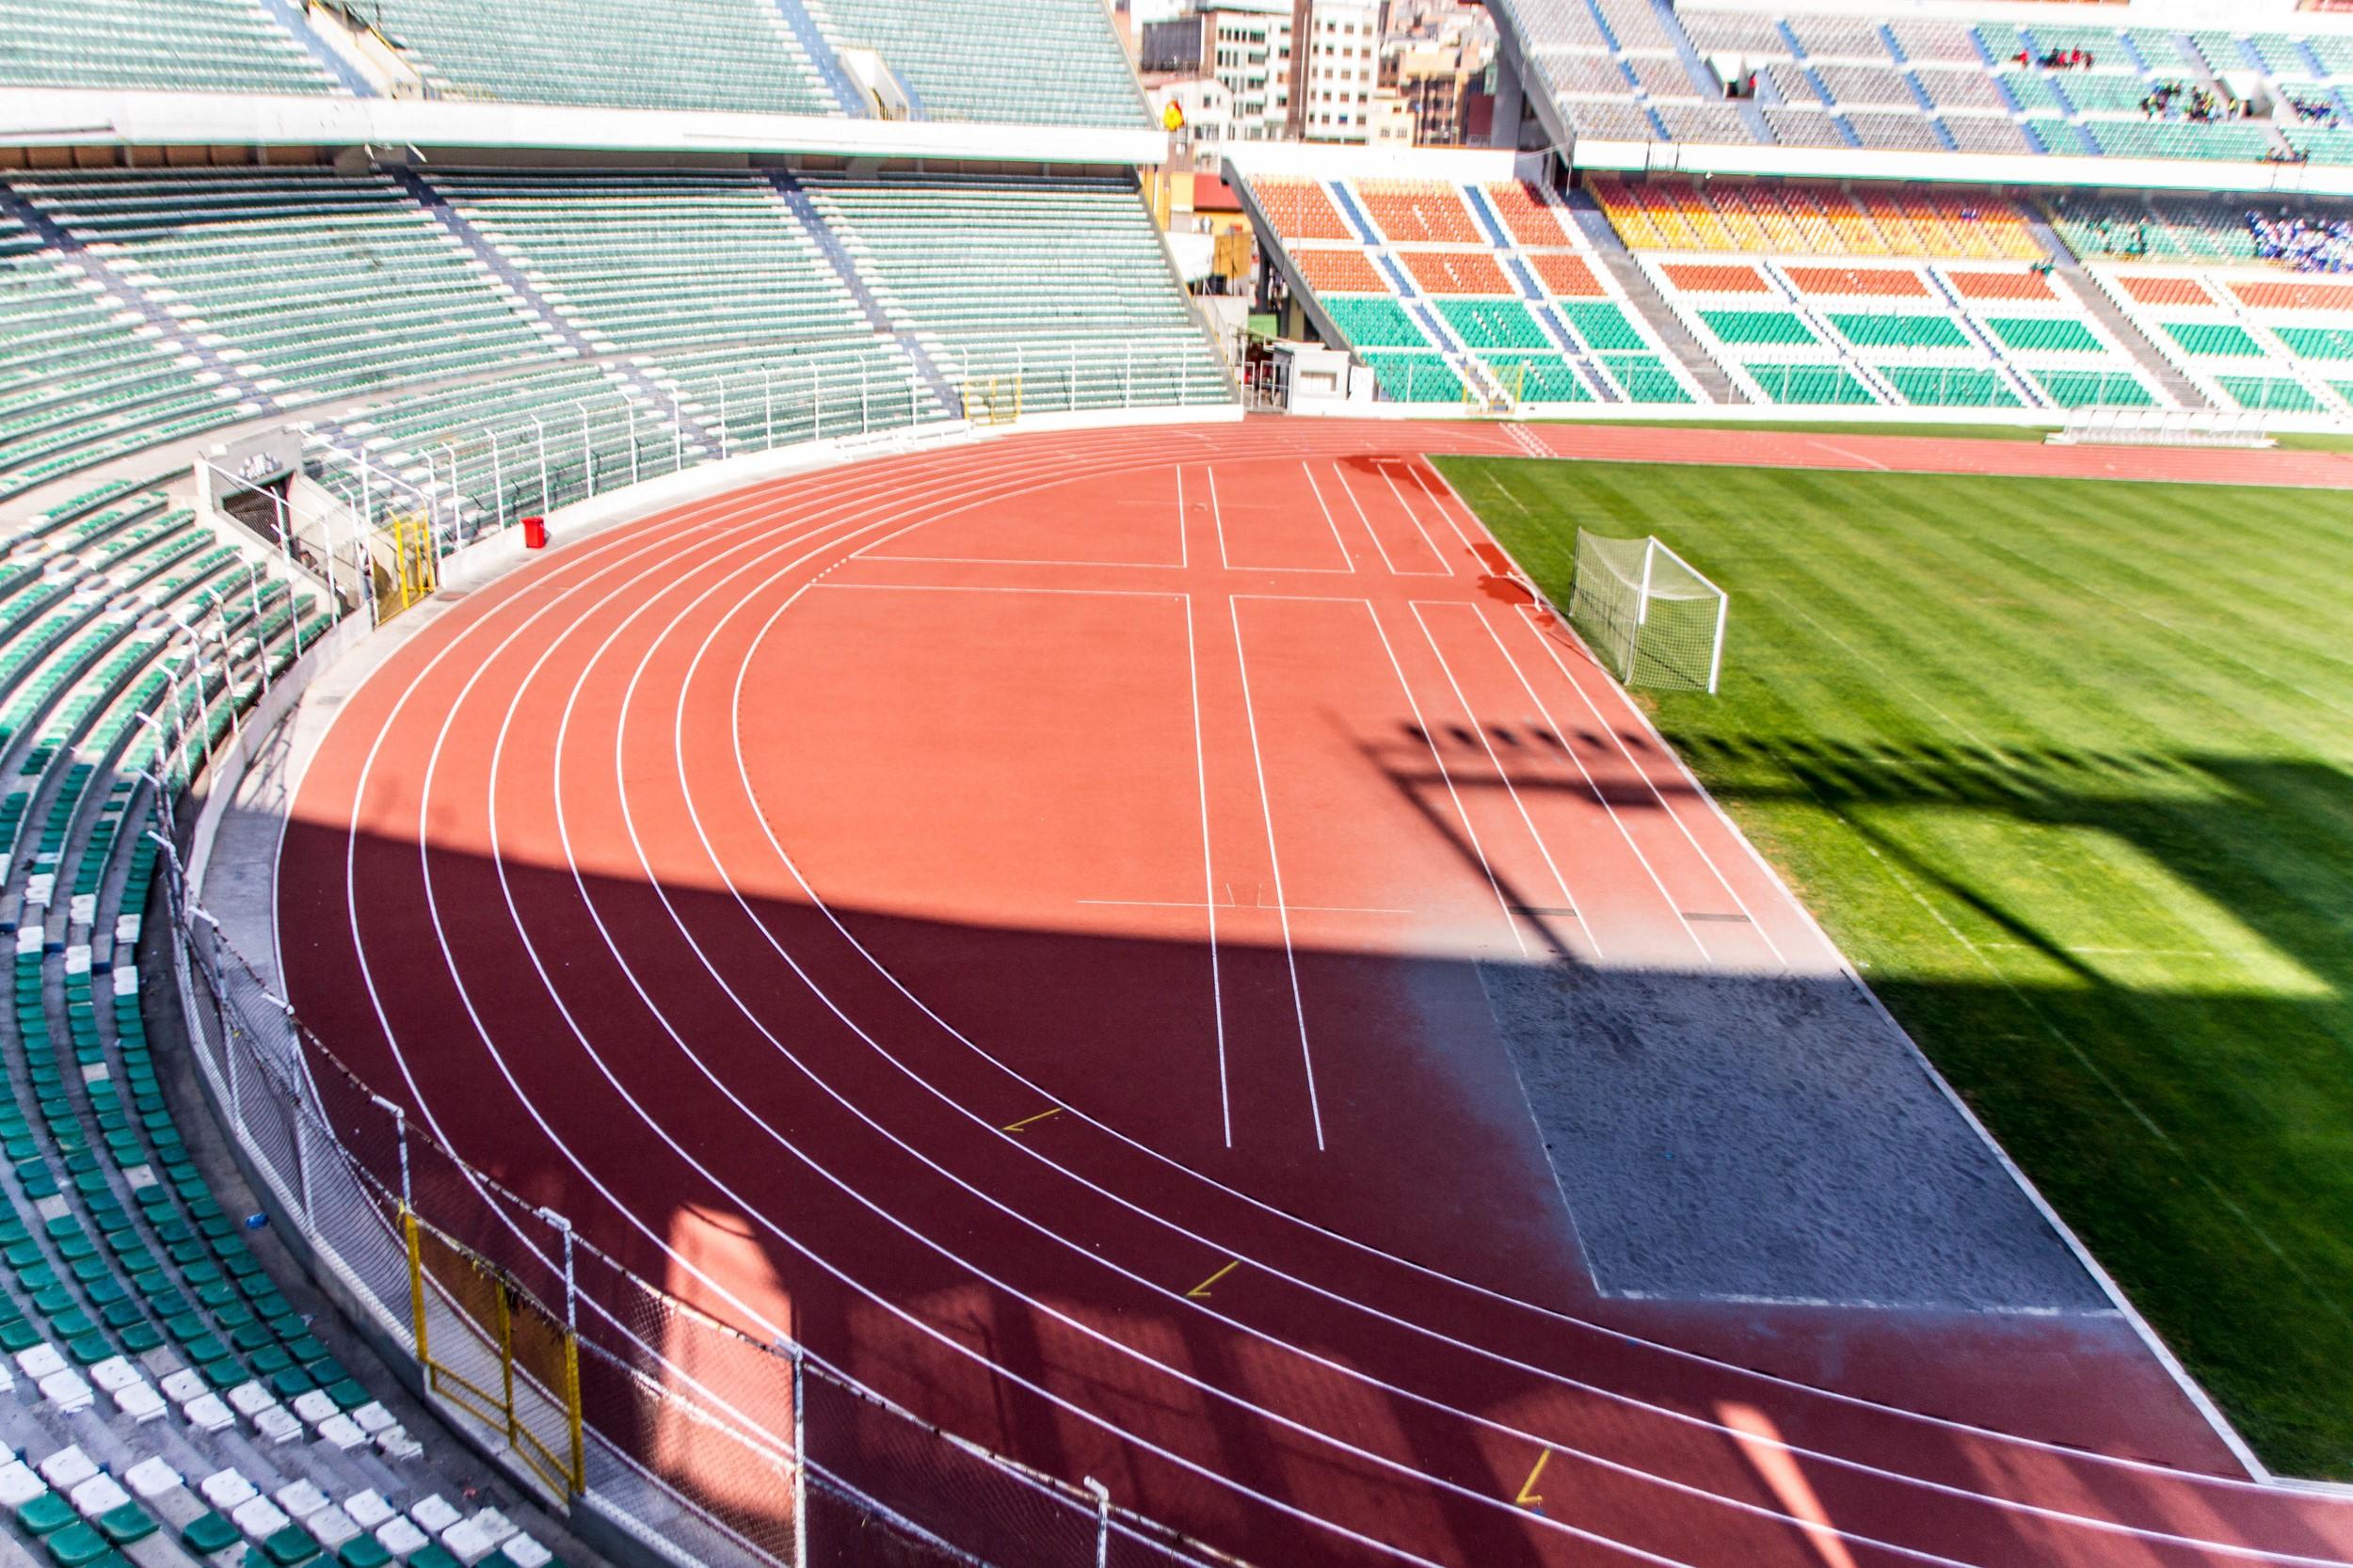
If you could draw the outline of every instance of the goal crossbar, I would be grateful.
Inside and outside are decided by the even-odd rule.
[[[1578,529],[1575,582],[1567,618],[1623,683],[1716,692],[1721,680],[1724,634],[1728,620],[1728,595],[1657,537],[1613,538]]]

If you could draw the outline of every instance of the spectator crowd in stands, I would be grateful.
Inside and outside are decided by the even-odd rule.
[[[2341,114],[2334,104],[2326,101],[2307,99],[2289,93],[2288,102],[2298,121],[2307,124],[2327,127],[2337,127],[2342,121]]]
[[[2062,49],[2053,48],[2037,56],[2023,47],[2013,57],[2021,68],[2036,64],[2046,70],[2088,70],[2094,68],[2095,56],[2092,51],[2080,48]]]
[[[2206,122],[2225,118],[2232,111],[2223,99],[2201,86],[2186,85],[2178,81],[2168,81],[2157,86],[2140,101],[2139,107],[2144,115],[2155,119],[2170,118],[2177,110],[2190,121]]]
[[[2318,220],[2283,212],[2270,219],[2261,213],[2250,211],[2247,216],[2259,258],[2281,261],[2297,272],[2353,272],[2353,219]]]

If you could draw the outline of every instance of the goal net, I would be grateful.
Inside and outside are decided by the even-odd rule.
[[[1656,537],[1618,538],[1578,530],[1575,579],[1569,619],[1611,671],[1625,684],[1713,692],[1717,691],[1729,603],[1725,594]]]

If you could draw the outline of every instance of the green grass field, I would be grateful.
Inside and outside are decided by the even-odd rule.
[[[2055,425],[2025,425],[1976,422],[1923,422],[1811,420],[1713,420],[1702,417],[1685,420],[1593,418],[1535,421],[1530,423],[1552,424],[1603,424],[1657,428],[1740,429],[1781,433],[1846,436],[1891,436],[2042,442]],[[2273,438],[2282,449],[2342,452],[2353,451],[2353,435],[2281,432]]]
[[[1485,459],[1444,459],[1450,480],[1549,593],[1567,602],[1577,525],[1614,535],[1657,534],[1723,585],[1733,598],[1721,696],[1661,695],[1657,722],[2270,1465],[2310,1478],[2353,1479],[2353,495],[2332,492]]]

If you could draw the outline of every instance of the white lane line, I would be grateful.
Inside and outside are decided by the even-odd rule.
[[[1321,1153],[1326,1147],[1308,1033],[1281,871],[1273,822],[1240,622],[1238,598],[1228,598],[1228,607],[1241,678],[1241,692],[1267,840],[1275,899],[1298,1032],[1317,1150]]]
[[[1581,681],[1577,679],[1551,638],[1545,636],[1529,607],[1521,607],[1512,612],[1551,661],[1591,715],[1597,730],[1605,736],[1701,859],[1722,890],[1758,934],[1785,971],[1791,968],[1789,959],[1766,920],[1760,920],[1716,858],[1693,831],[1682,809],[1661,791],[1654,776],[1636,757]],[[1567,731],[1553,720],[1540,699],[1539,707],[1565,750],[1573,751]]]
[[[1418,573],[1418,575],[1439,575],[1451,577],[1457,575],[1446,553],[1430,536],[1417,510],[1405,498],[1390,472],[1391,464],[1376,462],[1375,468],[1396,502],[1440,567],[1437,573]]]
[[[1228,555],[1222,521],[1222,512],[1212,466],[1204,465],[1204,472],[1209,492],[1211,515],[1218,543],[1221,568],[1232,570],[1232,564]]]
[[[1315,479],[1311,463],[1303,460],[1300,466],[1337,547],[1347,571],[1353,574],[1358,569],[1340,532],[1337,520]]]
[[[1466,698],[1444,653],[1421,614],[1421,601],[1410,601],[1408,606],[1472,731],[1478,735],[1482,748],[1551,875],[1564,905],[1573,911],[1573,919],[1584,933],[1595,963],[1606,961],[1606,952],[1595,936],[1582,901],[1573,894],[1547,843],[1492,744],[1475,709]]]
[[[1213,861],[1202,716],[1193,595],[1187,594],[1184,600],[1188,670],[1194,744],[1205,883],[1209,954],[1223,1140],[1227,1148],[1233,1147],[1233,1137],[1225,1020],[1223,1012],[1221,960],[1218,936]]]
[[[1560,741],[1561,750],[1569,758],[1596,805],[1600,806],[1664,903],[1684,930],[1704,961],[1713,967],[1717,962],[1678,900],[1669,892],[1660,874],[1641,846],[1628,824],[1576,753],[1563,729],[1489,621],[1482,606],[1474,603],[1458,606],[1471,610],[1523,690],[1544,719],[1547,730]]]

